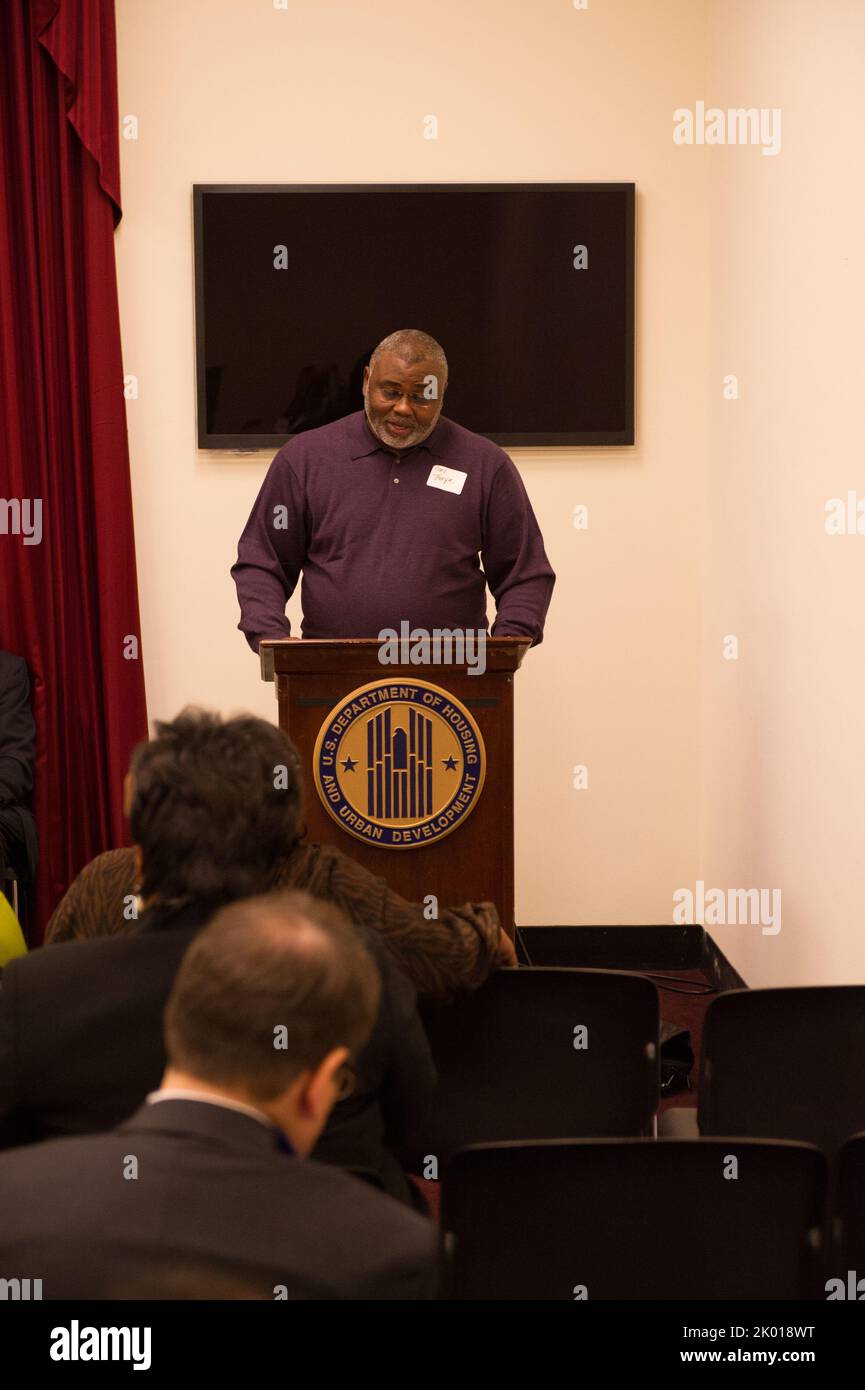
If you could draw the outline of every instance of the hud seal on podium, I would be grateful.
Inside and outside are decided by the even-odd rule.
[[[485,778],[486,758],[482,735],[469,710],[449,692],[426,681],[374,681],[351,692],[329,712],[320,729],[313,754],[313,774],[317,792],[329,814],[343,830],[366,843],[394,849],[409,849],[434,843],[459,828],[477,804]]]

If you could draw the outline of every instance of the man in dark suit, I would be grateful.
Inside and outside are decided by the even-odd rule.
[[[165,1064],[161,1022],[163,1009],[184,952],[220,906],[269,890],[286,841],[297,835],[301,794],[294,748],[283,732],[265,721],[247,717],[226,720],[191,710],[168,724],[157,724],[157,737],[137,749],[132,761],[129,812],[139,860],[141,915],[136,929],[117,936],[42,948],[7,965],[0,987],[0,1147],[111,1128],[127,1118],[158,1083]],[[371,1037],[357,1061],[357,1091],[335,1107],[315,1152],[322,1161],[371,1171],[385,1190],[407,1202],[418,1200],[393,1153],[424,1116],[436,1078],[413,989],[373,931],[354,928],[379,969],[382,985],[381,1003]]]
[[[273,895],[230,905],[199,933],[184,959],[165,1012],[167,1068],[160,1088],[119,1128],[108,1134],[48,1142],[0,1156],[0,1268],[6,1278],[40,1277],[45,1299],[172,1297],[179,1278],[185,1296],[211,1296],[215,1287],[234,1297],[361,1299],[433,1298],[436,1288],[436,1232],[431,1223],[357,1178],[308,1159],[336,1099],[354,1080],[349,1066],[373,1028],[381,985],[374,963],[338,909],[301,894]]]
[[[24,880],[32,879],[38,859],[38,839],[35,821],[29,805],[33,784],[35,757],[35,726],[31,707],[30,682],[27,666],[23,659],[9,652],[0,651],[0,872],[10,867]]]

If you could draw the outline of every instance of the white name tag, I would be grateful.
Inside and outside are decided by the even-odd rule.
[[[434,465],[427,480],[428,486],[455,493],[460,495],[467,477],[467,472],[447,468],[441,465]]]

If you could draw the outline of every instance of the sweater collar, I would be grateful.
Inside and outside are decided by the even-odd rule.
[[[369,456],[379,450],[389,452],[386,445],[373,433],[363,409],[346,417],[349,449],[349,454],[352,459]],[[447,453],[446,440],[450,422],[441,414],[428,437],[407,452],[406,457],[412,459],[417,449],[426,449],[437,457],[445,457]]]

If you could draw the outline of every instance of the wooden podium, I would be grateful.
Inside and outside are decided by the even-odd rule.
[[[301,758],[305,798],[304,816],[310,841],[334,844],[413,902],[435,895],[441,908],[489,899],[497,905],[505,931],[514,933],[513,731],[513,678],[531,641],[509,637],[487,639],[485,673],[469,674],[465,666],[434,664],[382,665],[380,639],[302,640],[264,640],[260,645],[262,678],[276,683],[279,727],[290,736]],[[316,786],[335,783],[322,766],[344,732],[354,741],[340,761],[340,786],[351,784],[354,808],[374,805],[376,768],[387,767],[389,825],[410,828],[383,831],[366,822],[366,834],[394,834],[407,840],[456,814],[458,820],[438,838],[394,846],[350,833],[336,818],[339,808],[357,825],[363,824],[333,789],[329,813]],[[459,753],[472,748],[472,730],[481,736],[485,763],[482,786],[462,798],[472,806],[463,817],[459,796],[441,816],[422,817],[433,803],[432,776],[443,782],[447,771],[460,780]],[[408,703],[379,714],[370,701],[388,699],[385,687],[397,688],[418,703],[418,710]],[[395,755],[382,754],[375,741],[383,732]],[[435,721],[428,717],[421,700],[435,705]],[[415,772],[416,765],[435,763],[435,771]],[[429,779],[430,796],[424,804],[425,778]],[[468,729],[458,707],[469,715]],[[411,765],[411,772],[390,770]]]

